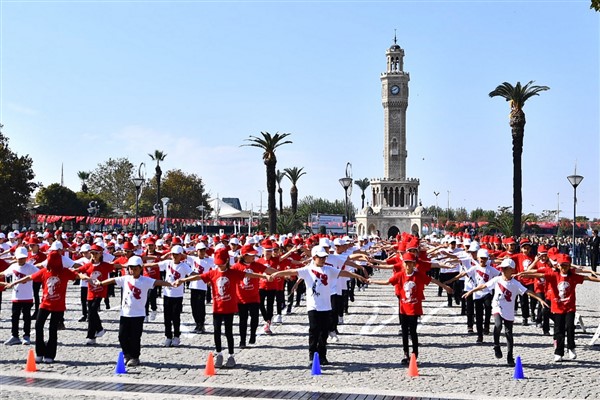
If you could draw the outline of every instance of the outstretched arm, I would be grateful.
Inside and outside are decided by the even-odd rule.
[[[434,278],[431,278],[431,282],[435,284],[446,291],[449,294],[453,294],[454,292],[454,290],[449,286],[445,284]]]
[[[474,293],[482,290],[486,288],[487,287],[486,284],[481,284],[475,288],[465,293],[462,297],[462,298],[466,298],[465,299],[470,296]]]

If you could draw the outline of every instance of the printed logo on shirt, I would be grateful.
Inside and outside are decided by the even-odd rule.
[[[327,286],[328,284],[328,276],[325,274],[314,270],[312,271],[315,275],[321,282],[324,286]]]
[[[559,301],[564,302],[565,302],[569,301],[570,297],[570,292],[569,290],[570,286],[569,282],[565,281],[560,281],[557,286],[559,298]]]
[[[483,271],[477,270],[477,273],[484,282],[488,282],[489,278],[489,275]]]
[[[242,289],[247,290],[253,290],[254,288],[254,286],[250,277],[246,276],[243,278],[243,282]],[[254,271],[252,269],[248,268],[243,271],[247,273],[253,273]]]
[[[200,274],[204,273],[204,267],[200,264],[194,261],[195,273],[196,271],[199,275]]]
[[[507,302],[511,302],[512,300],[512,292],[505,287],[501,284],[498,284],[498,286]]]
[[[173,281],[177,280],[181,278],[181,274],[173,268],[170,265],[168,268],[171,276],[173,280]]]
[[[59,277],[54,276],[50,276],[47,280],[46,284],[47,286],[47,292],[48,294],[47,299],[50,300],[55,300],[60,298],[61,296],[59,292],[58,294],[58,289],[61,281]]]
[[[17,280],[22,278],[26,276],[26,275],[22,273],[17,271],[13,271],[13,273],[15,276]]]
[[[230,282],[229,278],[228,278],[224,276],[220,277],[216,280],[217,292],[220,301],[227,301],[231,300],[230,290]]]
[[[140,298],[141,300],[141,290],[130,283],[128,281],[128,286],[134,298],[139,300]]]
[[[101,277],[101,272],[99,271],[93,271],[90,277],[92,281],[89,281],[90,286],[90,290],[94,292],[101,292],[104,288],[100,285],[96,285],[93,283]]]
[[[416,286],[415,282],[411,281],[406,281],[403,287],[403,288],[405,296],[404,302],[407,303],[416,303],[417,301],[416,297],[413,297],[415,288]]]

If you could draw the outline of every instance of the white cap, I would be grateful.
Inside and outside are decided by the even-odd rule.
[[[138,256],[133,256],[129,258],[126,264],[128,266],[142,266],[143,264],[142,258]]]
[[[239,245],[240,243],[238,238],[231,238],[229,242],[229,244]]]
[[[471,252],[475,252],[479,250],[480,249],[480,245],[479,244],[477,241],[473,241],[469,246],[468,251]]]
[[[196,251],[197,250],[205,249],[207,248],[205,244],[203,242],[201,242],[199,243],[195,246]]]
[[[324,257],[328,256],[328,252],[321,246],[316,246],[312,248],[311,253],[312,257],[318,256],[319,257]]]
[[[336,238],[335,240],[334,238],[333,244],[336,246],[343,246],[347,244],[347,242],[342,238]]]
[[[8,233],[8,239],[14,239],[16,235],[15,234],[15,233],[11,231],[9,232]]]
[[[319,241],[319,246],[322,247],[331,247],[331,245],[329,239],[325,237],[321,237]]]
[[[59,241],[54,241],[51,245],[49,249],[51,251],[63,250],[63,246],[61,242]]]
[[[139,246],[139,238],[138,240],[137,236],[135,236],[131,239],[131,243],[135,246]]]
[[[506,259],[505,258],[499,266],[499,268],[515,268],[515,264],[513,260],[509,258]]]
[[[464,238],[462,243],[466,246],[471,244],[472,242],[471,243],[471,239],[467,238]]]
[[[487,249],[479,249],[477,252],[477,257],[480,258],[489,258],[489,253]]]
[[[159,239],[157,240],[156,241],[156,246],[163,246],[164,244],[164,243],[163,239]]]
[[[0,239],[5,239],[6,237],[4,233],[2,232],[0,232]]]
[[[179,245],[176,245],[172,247],[170,251],[171,254],[183,254],[184,252],[184,251],[183,247]]]
[[[28,256],[28,252],[26,248],[24,247],[18,247],[15,251],[15,257],[16,259],[27,258]]]
[[[222,243],[218,243],[215,247],[215,251],[222,248],[226,248],[226,246]]]
[[[88,244],[86,243],[82,245],[80,249],[80,252],[86,252],[91,250],[91,246]]]

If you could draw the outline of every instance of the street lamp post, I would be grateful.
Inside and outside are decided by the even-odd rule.
[[[352,178],[347,176],[348,177],[340,178],[339,181],[344,190],[345,194],[345,207],[346,227],[346,235],[350,234],[349,233],[349,223],[348,202],[348,190],[352,184]]]
[[[138,219],[139,207],[139,200],[140,190],[144,182],[144,178],[140,177],[137,177],[132,179],[136,189],[136,193],[135,214],[135,234],[137,235],[139,232],[139,223]]]
[[[201,226],[201,230],[202,236],[204,233],[204,215],[205,207],[204,205],[200,205],[196,207],[201,213],[202,215]]]
[[[574,199],[573,204],[574,212],[573,223],[572,252],[573,262],[575,262],[575,244],[576,246],[575,239],[576,217],[576,206],[577,200],[576,193],[576,189],[583,179],[583,176],[577,175],[576,173],[567,177],[574,189]]]
[[[438,206],[438,197],[440,193],[435,191],[432,193],[434,193],[436,200],[436,223],[440,224],[439,223],[439,219]]]

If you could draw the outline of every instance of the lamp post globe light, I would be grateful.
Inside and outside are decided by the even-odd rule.
[[[140,190],[145,180],[141,177],[137,177],[132,179],[136,189],[136,193],[135,214],[135,234],[137,235],[139,232],[139,222],[138,218],[139,208],[139,200]]]
[[[572,252],[573,262],[575,262],[575,244],[576,246],[575,240],[576,218],[576,205],[577,201],[576,192],[577,188],[582,181],[584,177],[579,175],[575,174],[567,177],[574,190],[574,194],[573,207],[574,210],[573,219],[572,246]]]
[[[352,183],[352,178],[348,177],[343,177],[345,178],[340,178],[339,181],[344,190],[345,194],[345,206],[346,228],[346,235],[350,234],[349,233],[349,223],[348,202],[348,189],[351,187]]]
[[[201,233],[203,236],[204,232],[204,215],[205,207],[204,205],[200,205],[195,208],[200,211],[202,215],[201,218]]]

